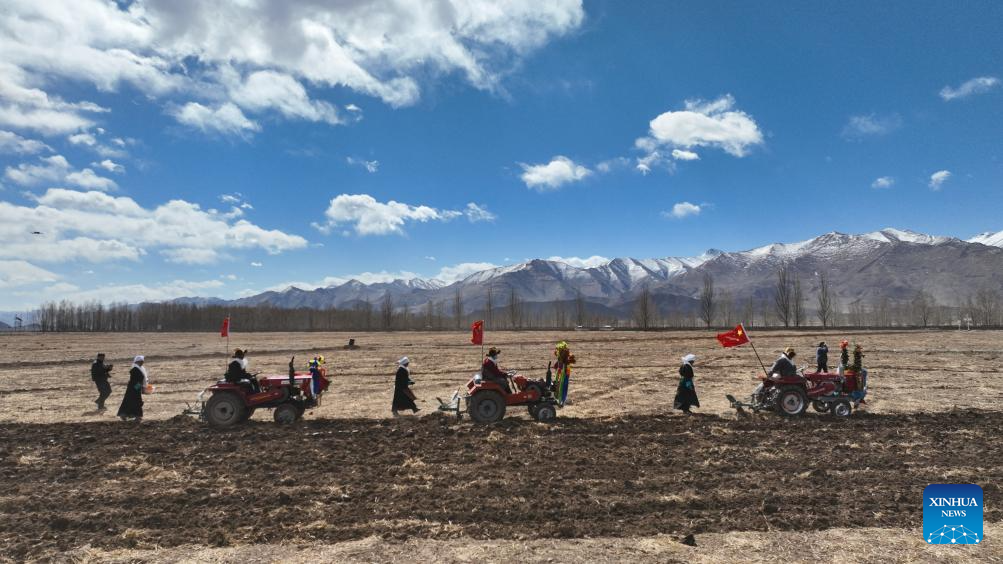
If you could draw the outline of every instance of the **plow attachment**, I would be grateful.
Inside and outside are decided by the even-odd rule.
[[[456,390],[448,403],[437,397],[435,399],[439,402],[438,411],[455,414],[458,420],[459,418],[460,420],[462,411],[460,394],[458,390]]]

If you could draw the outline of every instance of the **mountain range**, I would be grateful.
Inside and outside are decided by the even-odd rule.
[[[921,290],[943,305],[954,305],[981,289],[1003,290],[1003,232],[983,234],[964,240],[890,228],[857,235],[832,232],[798,243],[777,243],[736,253],[711,249],[697,257],[675,257],[646,259],[618,258],[594,266],[578,267],[560,261],[539,259],[477,272],[453,283],[420,278],[366,284],[357,280],[312,290],[293,287],[228,301],[215,298],[180,298],[178,302],[203,304],[266,305],[283,308],[353,308],[367,302],[377,307],[389,293],[396,309],[419,309],[431,302],[445,304],[450,312],[458,292],[466,312],[484,310],[490,293],[493,308],[505,307],[513,293],[526,305],[584,300],[592,310],[628,315],[645,289],[659,309],[681,311],[696,309],[706,274],[713,278],[717,291],[740,301],[772,299],[778,269],[785,264],[801,279],[809,305],[814,302],[822,272],[828,277],[837,305],[844,310],[854,302],[872,303],[878,299],[909,300]]]

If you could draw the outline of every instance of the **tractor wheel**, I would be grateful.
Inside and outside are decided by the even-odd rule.
[[[299,412],[296,406],[291,403],[282,403],[274,409],[273,417],[275,422],[282,425],[293,424],[299,417]]]
[[[553,405],[546,404],[538,407],[536,411],[535,418],[537,421],[544,422],[549,422],[555,419],[557,414],[556,409]]]
[[[780,414],[787,416],[795,416],[803,414],[807,407],[808,402],[805,392],[799,386],[786,386],[780,390],[777,402],[777,407]]]
[[[816,412],[823,413],[829,411],[829,404],[825,402],[818,400],[813,400],[811,403],[813,408]]]
[[[851,404],[845,400],[841,400],[836,402],[832,406],[832,414],[839,417],[846,417],[851,416],[852,410]]]
[[[506,406],[504,399],[501,394],[493,391],[482,391],[475,394],[471,399],[469,407],[469,412],[472,419],[478,423],[491,423],[496,422],[502,419],[504,415]]]
[[[206,405],[206,416],[210,425],[217,428],[226,428],[231,427],[245,420],[245,414],[247,409],[241,397],[234,393],[225,393],[216,393],[211,396]]]
[[[528,411],[531,416],[535,419],[537,418],[537,413],[539,406],[540,408],[539,404],[530,404],[528,407]]]

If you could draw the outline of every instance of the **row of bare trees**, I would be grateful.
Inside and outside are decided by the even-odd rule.
[[[235,330],[254,331],[413,330],[465,329],[475,319],[484,319],[488,328],[505,329],[562,328],[605,326],[646,329],[666,328],[725,327],[741,322],[750,327],[852,326],[857,327],[933,327],[959,324],[976,327],[1003,327],[1003,302],[998,291],[983,289],[955,304],[941,304],[929,293],[919,292],[909,299],[895,300],[885,297],[869,301],[857,300],[840,307],[827,276],[819,274],[816,298],[809,304],[797,273],[786,265],[779,270],[772,295],[735,298],[727,291],[717,288],[711,275],[705,275],[696,307],[659,306],[647,286],[639,291],[631,317],[625,319],[609,311],[600,311],[578,292],[572,300],[560,300],[547,303],[527,303],[511,288],[500,294],[489,288],[484,308],[466,312],[463,297],[459,290],[449,299],[413,306],[395,303],[394,297],[387,292],[376,304],[365,300],[343,309],[289,309],[266,306],[240,307],[170,303],[120,304],[49,302],[29,316],[28,322],[43,331],[215,331],[229,313]]]

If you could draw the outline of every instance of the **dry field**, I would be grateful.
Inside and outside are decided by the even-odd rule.
[[[480,348],[466,344],[468,333],[327,333],[237,334],[230,344],[251,349],[251,371],[282,373],[289,357],[327,356],[333,390],[302,424],[280,429],[262,412],[241,429],[218,433],[178,415],[186,402],[224,371],[222,339],[207,334],[0,335],[0,560],[46,559],[85,561],[652,561],[969,561],[975,557],[1003,562],[1001,494],[1003,455],[997,441],[1003,427],[1002,332],[765,333],[752,335],[767,364],[787,344],[797,347],[803,363],[812,363],[814,346],[822,338],[831,344],[830,365],[837,361],[836,343],[844,337],[864,345],[872,382],[869,408],[846,421],[812,414],[791,422],[772,415],[738,418],[728,409],[724,393],[746,394],[758,367],[751,348],[721,349],[711,333],[489,332],[487,343],[502,347],[502,367],[542,376],[556,340],[567,337],[578,359],[568,405],[553,426],[535,423],[522,413],[488,429],[434,414],[435,396],[446,397],[477,369]],[[920,540],[922,488],[936,482],[975,482],[986,490],[986,543],[978,547],[927,547]],[[139,426],[114,419],[129,361],[133,354],[145,354],[156,393],[146,397],[147,421]],[[388,420],[395,359],[410,356],[422,414]],[[679,356],[697,353],[696,382],[702,405],[699,416],[685,417],[671,412]],[[108,413],[95,414],[87,359],[102,350],[116,366]],[[679,543],[688,534],[696,535],[696,548]],[[357,339],[357,350],[342,349],[350,336]]]

